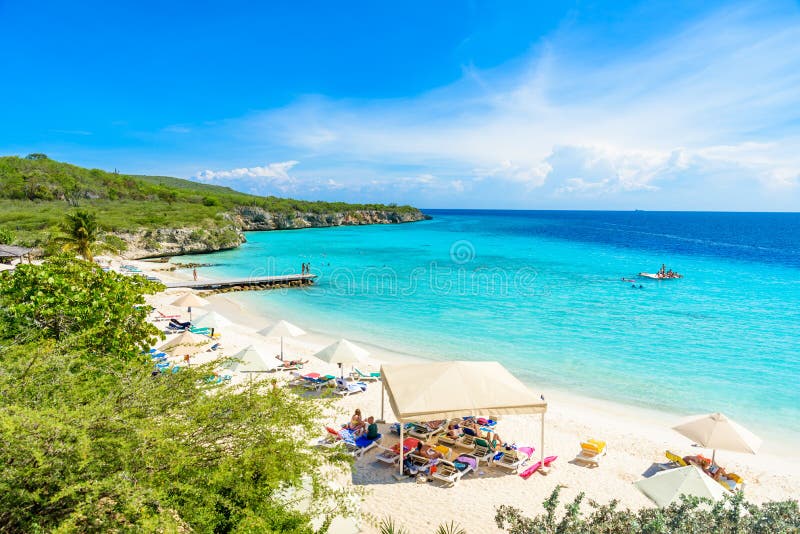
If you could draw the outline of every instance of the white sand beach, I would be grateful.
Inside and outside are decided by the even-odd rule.
[[[656,463],[665,462],[664,451],[670,450],[680,455],[712,452],[693,447],[691,442],[671,429],[681,418],[670,414],[651,411],[548,389],[546,383],[533,390],[544,395],[548,403],[546,418],[545,454],[558,456],[548,475],[536,474],[527,480],[497,468],[482,466],[453,487],[445,488],[436,483],[417,483],[411,479],[396,481],[389,466],[375,461],[375,450],[356,462],[350,482],[365,489],[361,519],[355,522],[337,523],[336,532],[375,532],[375,520],[388,515],[413,532],[430,532],[441,522],[456,520],[470,532],[501,532],[494,523],[495,509],[502,504],[517,506],[530,515],[542,512],[542,502],[556,486],[563,486],[562,502],[567,502],[583,491],[589,499],[603,503],[616,499],[623,507],[636,508],[654,505],[633,484]],[[757,456],[718,451],[716,461],[745,479],[744,491],[749,500],[756,502],[797,498],[800,485],[800,450],[767,439]],[[231,355],[251,343],[269,354],[279,353],[280,341],[257,336],[256,331],[275,322],[280,317],[268,317],[243,308],[234,294],[209,296],[212,309],[235,323],[222,330],[223,355]],[[303,371],[338,374],[337,367],[317,360],[311,355],[334,339],[314,332],[314,325],[299,324],[310,334],[284,340],[287,356],[310,360]],[[381,383],[373,383],[365,393],[348,396],[336,402],[342,409],[320,424],[321,436],[324,424],[338,426],[346,421],[357,406],[367,416],[380,416]],[[539,416],[506,416],[498,423],[498,431],[507,442],[536,447],[535,459],[539,456]],[[598,468],[589,468],[570,462],[579,450],[580,441],[592,437],[608,442],[608,453]],[[383,362],[405,361],[412,357],[362,343],[371,353],[370,370],[378,370]],[[165,265],[145,262],[124,262],[134,264],[165,281],[181,280],[192,275],[186,271],[165,272],[157,270]],[[162,308],[187,290],[172,289],[154,297],[151,304]],[[385,446],[399,441],[388,430],[388,425],[381,425]],[[193,361],[198,363],[220,356],[219,352],[199,354]],[[390,406],[386,401],[386,423],[394,422]],[[264,375],[290,378],[287,372]],[[233,382],[244,378],[234,375]],[[710,412],[721,407],[709,407]]]

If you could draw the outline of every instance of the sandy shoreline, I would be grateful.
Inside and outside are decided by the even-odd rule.
[[[545,453],[560,456],[548,476],[536,475],[528,480],[484,466],[451,489],[429,483],[395,482],[390,468],[374,460],[374,453],[369,453],[356,464],[351,482],[367,490],[361,510],[365,517],[379,518],[388,513],[412,532],[429,532],[440,522],[456,520],[469,531],[500,532],[494,524],[494,511],[501,503],[517,506],[529,514],[542,512],[541,503],[557,485],[563,485],[562,501],[570,500],[582,490],[594,501],[603,502],[618,499],[624,507],[636,508],[653,505],[633,484],[655,463],[665,461],[664,451],[668,449],[682,455],[704,452],[670,429],[680,418],[670,414],[581,397],[567,392],[534,388],[537,393],[543,393],[549,404],[546,420]],[[744,477],[746,497],[755,502],[796,498],[800,474],[800,451],[766,440],[763,449],[756,456],[720,451],[717,456],[721,464]],[[209,297],[214,310],[233,321],[234,325],[223,330],[224,355],[229,355],[251,343],[271,353],[278,353],[280,341],[257,336],[255,331],[280,319],[250,310],[241,305],[234,293]],[[305,337],[284,340],[287,354],[293,357],[312,358],[304,370],[336,374],[337,368],[314,359],[311,355],[333,338],[313,331],[313,327]],[[539,416],[513,416],[501,420],[499,431],[505,440],[524,445],[539,445]],[[599,468],[589,469],[569,462],[579,450],[579,441],[591,437],[605,440],[609,447],[608,455]],[[343,411],[350,412],[357,406],[367,415],[380,416],[380,384],[369,387],[367,393],[346,397],[339,402]],[[377,370],[382,362],[404,361],[414,357],[365,344],[375,360],[366,367]],[[125,262],[134,264],[165,281],[189,279],[190,271],[163,272],[155,270],[165,265],[145,262]],[[163,306],[183,291],[169,290],[153,299],[153,304]],[[359,522],[362,533],[375,531],[368,518]],[[349,522],[338,527],[340,532],[356,531]],[[331,416],[330,424],[342,423],[347,416]],[[388,402],[385,406],[387,422],[394,422]],[[198,362],[215,357],[214,352],[198,357]],[[386,443],[397,441],[384,430]],[[398,502],[415,503],[411,506],[397,506]]]

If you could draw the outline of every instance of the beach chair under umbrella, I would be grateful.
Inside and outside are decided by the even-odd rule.
[[[199,318],[193,326],[195,328],[211,328],[211,335],[213,336],[215,329],[226,327],[232,325],[232,321],[213,311],[212,311]]]
[[[284,320],[280,320],[274,325],[258,331],[257,333],[266,337],[280,337],[281,344],[280,359],[282,362],[284,358],[284,337],[294,337],[304,335],[307,333],[303,329]]]
[[[691,417],[673,428],[674,430],[703,447],[712,449],[712,464],[714,462],[717,449],[755,454],[762,443],[761,439],[737,423],[720,413],[713,413],[704,415]]]
[[[341,376],[343,379],[343,364],[353,364],[363,362],[369,355],[368,351],[360,347],[345,339],[340,340],[326,347],[313,355],[325,362],[338,364],[341,370]]]

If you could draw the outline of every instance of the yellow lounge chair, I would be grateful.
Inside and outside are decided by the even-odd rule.
[[[666,458],[676,465],[676,467],[684,467],[688,465],[683,459],[683,458],[675,454],[670,451],[666,451],[665,454]]]
[[[593,439],[590,439],[584,442],[580,442],[581,450],[574,460],[574,461],[588,464],[593,467],[599,466],[601,459],[606,455],[607,449],[606,442]]]

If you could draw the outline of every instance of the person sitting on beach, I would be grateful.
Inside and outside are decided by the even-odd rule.
[[[378,438],[379,434],[378,426],[375,422],[374,416],[367,417],[366,438],[369,440],[374,440]]]
[[[365,430],[365,424],[362,418],[361,410],[357,408],[354,413],[350,421],[346,426],[347,429],[353,432],[356,437],[360,436]]]

